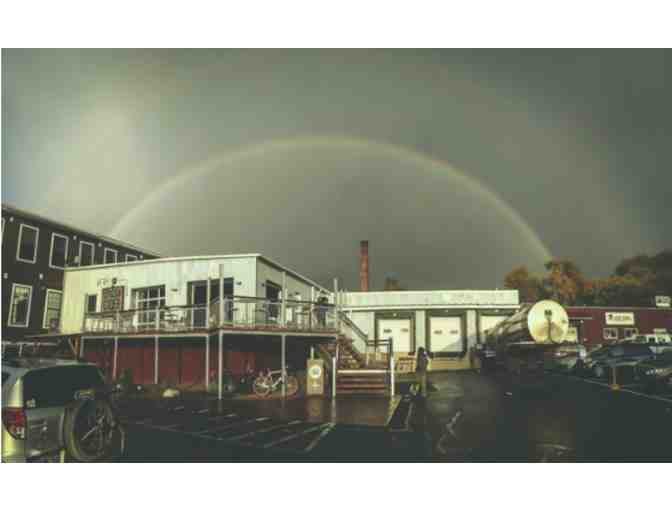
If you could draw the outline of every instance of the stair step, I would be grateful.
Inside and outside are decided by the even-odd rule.
[[[375,390],[377,391],[365,389],[364,390],[358,389],[345,389],[343,390],[337,390],[337,394],[342,394],[340,395],[349,394],[359,394],[364,395],[368,394],[377,395],[387,395],[388,391],[387,389],[383,390]]]

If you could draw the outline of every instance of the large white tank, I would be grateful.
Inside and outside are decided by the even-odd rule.
[[[493,343],[501,346],[512,343],[531,342],[543,344],[551,344],[564,342],[569,328],[569,319],[566,310],[557,302],[550,300],[543,300],[536,303],[524,306],[516,313],[501,322],[490,331],[488,337],[488,343]]]

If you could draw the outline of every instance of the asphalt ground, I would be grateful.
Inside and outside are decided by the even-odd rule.
[[[303,462],[374,461],[378,462],[427,460],[430,453],[423,433],[411,431],[405,426],[387,427],[390,422],[405,424],[411,407],[398,405],[401,399],[391,399],[384,397],[347,397],[331,403],[328,399],[307,399],[254,401],[244,401],[201,399],[135,399],[119,402],[121,417],[127,432],[126,455],[120,460],[126,462],[209,462],[294,461]],[[365,423],[372,421],[372,414],[376,414],[379,425],[358,425],[347,423],[360,415]],[[338,421],[319,421],[325,415]],[[323,409],[326,404],[332,409],[330,414]]]
[[[327,413],[335,404],[328,399],[321,399],[320,403],[265,401],[256,403],[195,399],[167,400],[149,403],[139,399],[125,409],[128,432],[126,462],[243,462],[258,461],[341,462],[599,462],[672,461],[672,395],[647,395],[635,383],[625,383],[617,392],[604,382],[564,374],[546,373],[540,376],[515,376],[504,373],[483,374],[472,371],[430,373],[430,389],[427,399],[404,395],[391,415],[384,400],[340,398],[341,408],[348,409],[348,420],[353,421],[359,415],[379,425],[360,425],[322,420],[336,415]],[[404,394],[410,390],[411,377],[396,388]]]
[[[432,446],[434,460],[455,461],[523,462],[556,461],[598,462],[672,461],[672,398],[665,395],[648,395],[634,384],[626,385],[616,392],[607,383],[563,374],[546,373],[540,376],[516,376],[504,373],[482,374],[473,371],[430,374],[431,390],[415,420],[416,429],[423,429]]]

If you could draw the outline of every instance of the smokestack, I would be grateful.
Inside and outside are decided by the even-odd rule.
[[[369,264],[368,241],[366,240],[360,242],[360,290],[364,292],[369,292]]]

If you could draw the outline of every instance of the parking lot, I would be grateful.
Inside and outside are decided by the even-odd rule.
[[[425,436],[420,432],[412,432],[405,426],[398,427],[396,423],[406,424],[409,406],[401,406],[402,398],[356,397],[340,399],[336,402],[319,398],[287,400],[225,401],[196,398],[158,401],[135,399],[120,403],[121,414],[128,431],[128,448],[124,460],[133,462],[178,461],[311,461],[330,460],[411,461],[427,459],[429,453],[425,448]]]
[[[672,461],[672,395],[647,395],[634,384],[626,384],[616,392],[605,382],[562,374],[548,373],[538,378],[528,378],[501,373],[483,374],[472,371],[432,373],[430,391],[426,400],[403,396],[391,406],[389,400],[380,397],[327,399],[270,400],[253,402],[218,401],[197,399],[165,400],[149,404],[141,399],[125,404],[124,415],[129,431],[127,461],[242,461],[265,460],[300,461],[498,461],[512,462],[563,461]],[[408,391],[408,384],[400,383],[400,391]],[[369,423],[356,424],[360,416]]]
[[[501,373],[485,375],[469,372],[440,373],[432,377],[433,390],[427,401],[426,430],[434,445],[434,457],[441,460],[504,461],[668,461],[672,460],[672,397],[664,395],[646,395],[634,383],[616,391],[611,389],[607,383],[570,375],[547,373],[539,378],[528,378]]]

